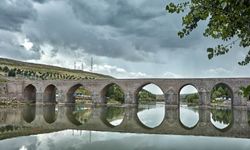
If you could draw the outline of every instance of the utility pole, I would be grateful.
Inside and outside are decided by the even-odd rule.
[[[74,69],[76,69],[76,62],[74,60]]]
[[[93,72],[93,57],[91,57],[91,72]]]
[[[83,61],[82,64],[82,71],[84,71]]]

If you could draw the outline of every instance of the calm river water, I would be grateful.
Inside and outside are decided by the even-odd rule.
[[[250,148],[250,112],[246,109],[215,108],[211,109],[185,106],[185,104],[179,108],[171,107],[167,107],[160,103],[155,105],[142,105],[125,107],[105,106],[99,107],[80,105],[67,106],[51,105],[41,105],[37,106],[25,105],[16,107],[0,108],[0,150],[33,150],[37,149],[66,150],[70,149],[79,150],[77,149],[95,150],[99,149],[106,150],[138,150],[142,149],[151,150],[156,150],[160,149],[169,150],[206,150],[249,150]]]

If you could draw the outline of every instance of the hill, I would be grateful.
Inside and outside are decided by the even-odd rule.
[[[113,77],[106,75],[95,73],[80,70],[76,70],[65,68],[54,66],[41,64],[29,63],[10,59],[2,58],[0,58],[0,82],[3,82],[7,80],[11,77],[15,77],[17,79],[21,79],[26,78],[31,79],[52,80],[62,79],[71,80],[77,80],[92,79],[96,79],[113,78]]]

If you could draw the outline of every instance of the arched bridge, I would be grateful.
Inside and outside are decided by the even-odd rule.
[[[38,80],[32,80],[16,81],[10,82],[6,84],[6,94],[10,97],[16,97],[19,101],[28,100],[32,100],[41,103],[49,101],[54,100],[56,96],[56,90],[57,92],[57,101],[60,103],[74,103],[73,95],[74,91],[81,86],[90,91],[93,103],[98,104],[105,104],[105,92],[109,86],[113,84],[117,84],[123,90],[125,97],[125,104],[137,104],[137,95],[139,90],[144,86],[152,83],[160,87],[164,94],[165,101],[166,105],[179,105],[179,93],[182,87],[186,85],[193,85],[198,91],[200,98],[200,106],[206,106],[210,104],[211,90],[218,84],[223,84],[227,86],[230,90],[232,94],[232,106],[246,106],[246,100],[239,95],[239,90],[241,86],[246,86],[250,84],[250,78],[201,78],[179,79],[167,79],[153,78],[151,79],[109,79],[87,80],[48,80],[44,81]]]

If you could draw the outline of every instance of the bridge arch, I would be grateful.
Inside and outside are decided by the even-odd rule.
[[[200,102],[201,97],[199,93],[200,93],[198,86],[194,85],[196,84],[190,83],[186,83],[182,85],[178,90],[178,105],[180,105],[181,96],[181,92],[183,89],[184,88],[188,86],[190,86],[195,89],[197,90],[198,98]]]
[[[210,94],[210,98],[211,102],[214,97],[213,95],[215,91],[216,90],[218,90],[215,88],[221,88],[225,91],[223,92],[226,92],[226,96],[225,94],[226,99],[231,100],[230,105],[233,106],[234,96],[234,92],[232,87],[228,84],[224,82],[219,82],[215,84],[212,88],[210,92],[211,96]]]
[[[57,88],[54,84],[50,84],[47,86],[46,87],[43,94],[43,101],[46,102],[52,103],[56,103],[57,101],[56,96],[57,98],[56,93],[57,95],[56,91],[57,93]]]
[[[197,107],[199,107],[200,101],[201,101],[201,97],[199,93],[198,89],[195,85],[191,83],[188,83],[181,86],[178,91],[178,95],[179,113],[179,122],[182,127],[186,129],[194,129],[197,125],[199,122],[199,115]],[[193,119],[190,119],[191,118]]]
[[[118,89],[117,90],[116,92],[120,92],[119,96],[118,94],[119,99],[116,101],[119,101],[121,104],[125,102],[125,96],[124,89],[118,84],[114,82],[110,83],[104,86],[106,87],[102,88],[100,95],[101,95],[101,101],[103,104],[107,104],[108,102],[108,98],[109,100],[108,94],[111,94],[107,92],[110,90],[109,89],[113,87]],[[116,94],[115,92],[114,94]]]
[[[145,83],[144,83],[137,87],[134,92],[136,104],[139,104],[139,93],[143,88],[144,87],[151,84],[154,85],[161,90],[162,94],[163,94],[164,102],[166,101],[166,96],[164,92],[163,88],[156,83],[152,82],[147,82]]]
[[[78,88],[79,90],[80,87],[84,87],[82,88],[90,93],[90,89],[89,91],[83,84],[79,83],[76,84],[72,86],[68,89],[67,93],[66,97],[67,96],[66,102],[69,103],[75,103],[75,101],[76,99],[74,94]],[[90,99],[92,99],[91,97]]]
[[[24,89],[24,100],[28,102],[35,103],[36,101],[36,91],[37,91],[35,86],[31,84],[27,85]]]

